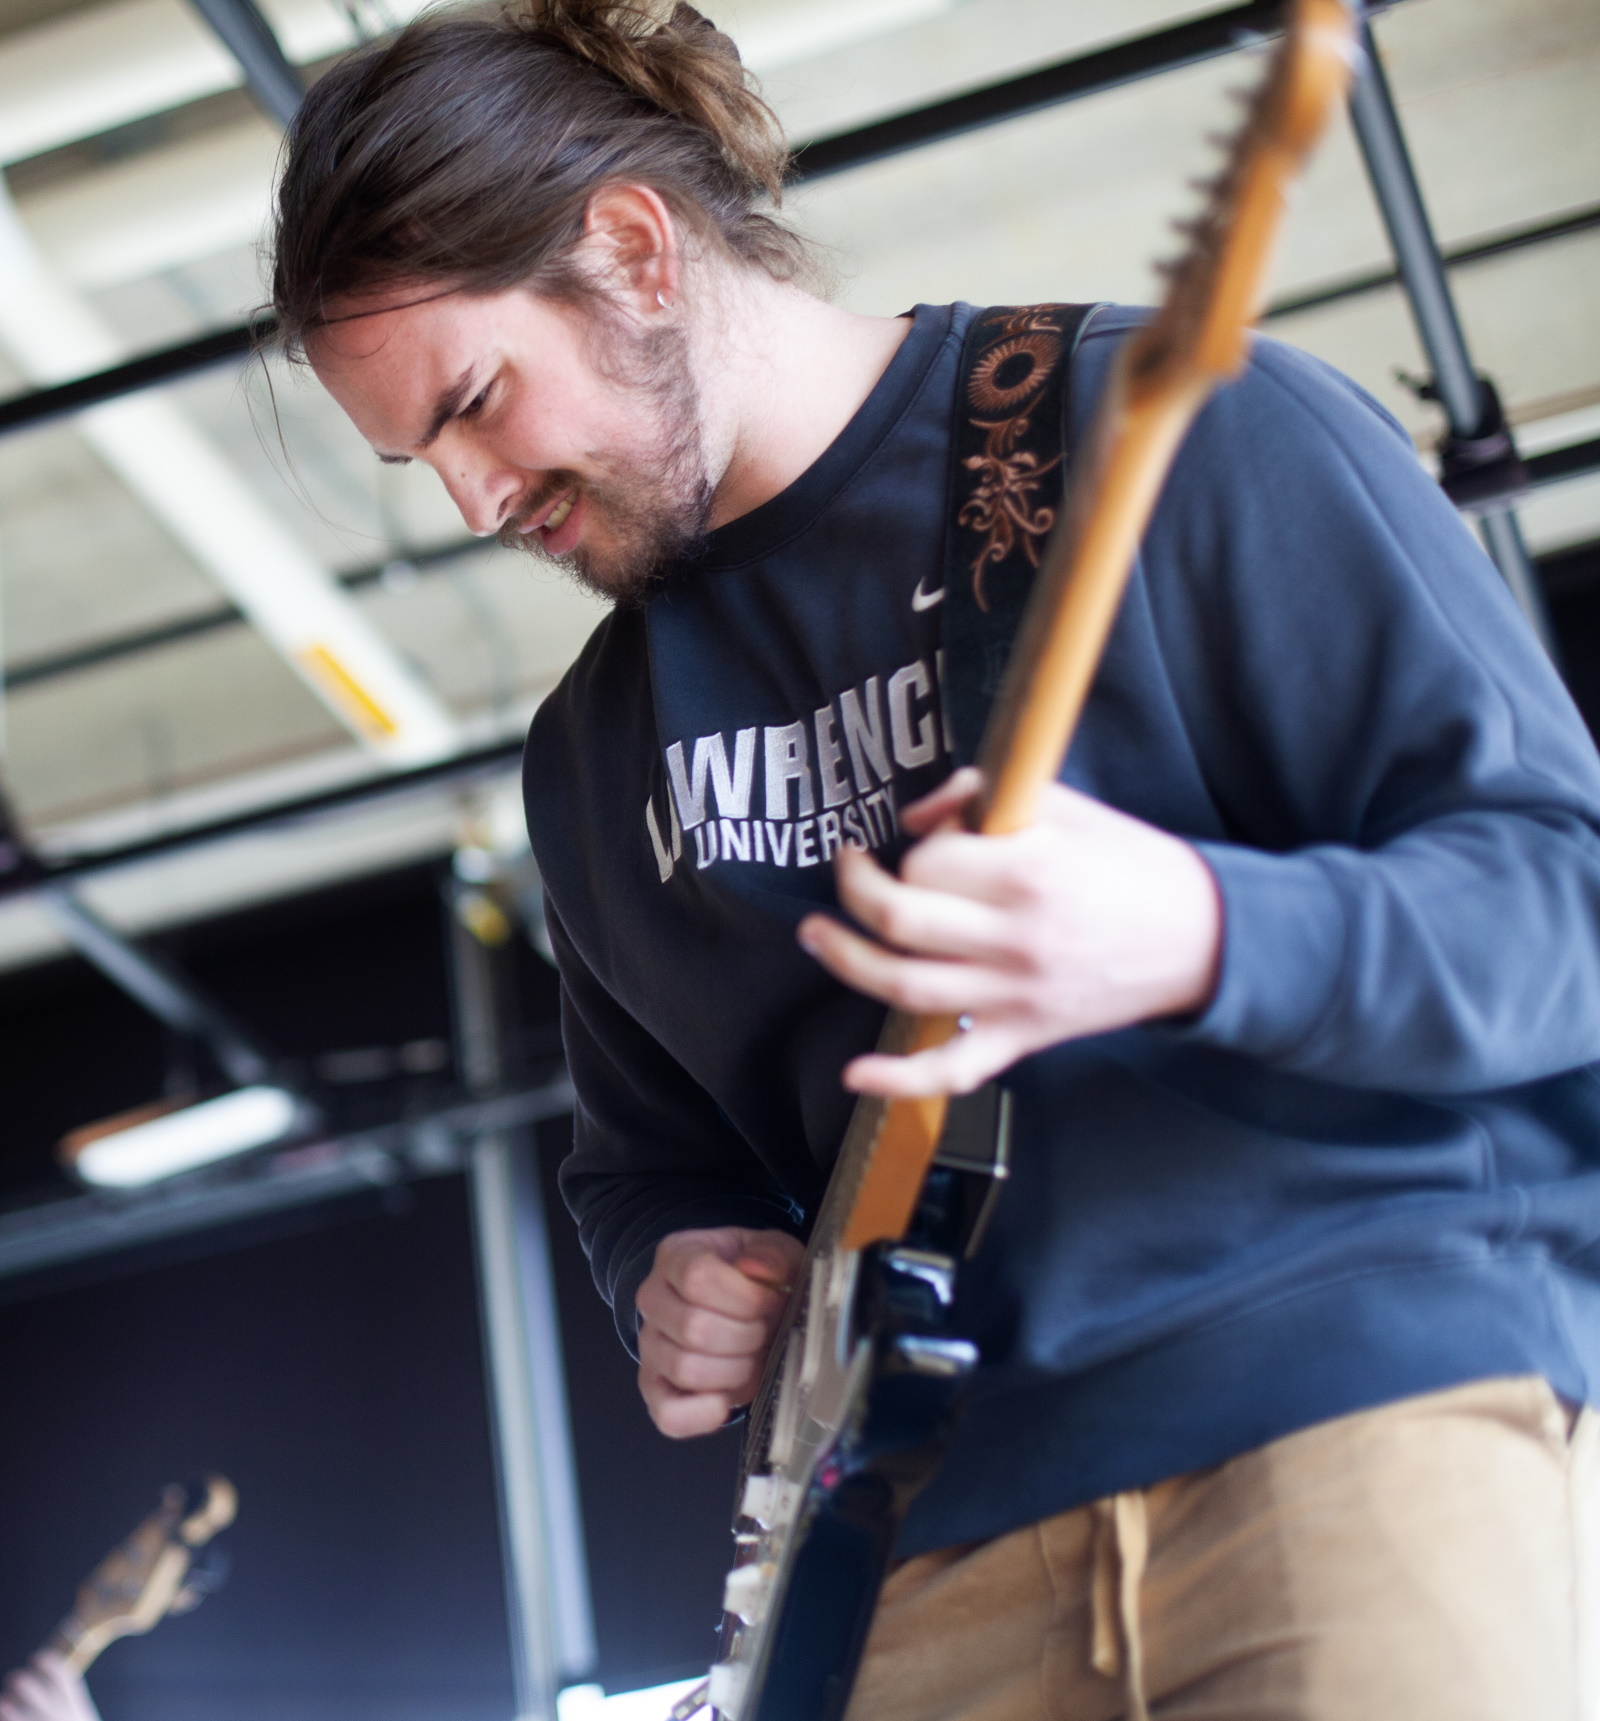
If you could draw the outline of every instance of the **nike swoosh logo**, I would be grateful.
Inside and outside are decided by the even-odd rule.
[[[941,603],[946,596],[944,586],[932,592],[928,592],[923,589],[923,583],[920,579],[912,594],[911,605],[914,612],[925,611]]]

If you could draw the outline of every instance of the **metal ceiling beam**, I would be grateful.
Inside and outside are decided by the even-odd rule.
[[[249,1030],[207,994],[171,959],[110,926],[78,893],[72,880],[50,877],[47,868],[27,842],[5,796],[0,791],[0,888],[23,886],[34,893],[81,956],[132,999],[174,1031],[203,1045],[221,1071],[238,1086],[246,1086],[272,1079],[279,1060]]]
[[[439,785],[467,785],[479,779],[500,775],[520,762],[525,740],[516,738],[416,767],[385,772],[356,783],[158,836],[112,850],[44,866],[43,877],[0,876],[0,899],[27,894],[55,881],[81,882],[133,865],[199,849],[235,836],[256,834]]]
[[[168,347],[79,379],[0,400],[0,437],[37,428],[124,395],[185,379],[245,360],[271,340],[273,323],[266,317],[254,323],[228,328]],[[1441,253],[1447,269],[1469,265],[1600,228],[1599,205],[1461,244]],[[1273,301],[1262,317],[1268,321],[1392,288],[1401,282],[1397,269],[1373,271]]]
[[[304,95],[304,86],[300,73],[285,54],[273,30],[252,0],[191,0],[194,7],[239,64],[249,89],[266,113],[287,129]]]
[[[364,745],[397,765],[446,754],[456,745],[457,727],[449,708],[353,604],[259,494],[168,397],[147,393],[105,402],[85,412],[75,427],[120,481],[242,611],[315,697]],[[0,342],[30,380],[48,387],[121,358],[122,342],[97,307],[64,284],[44,261],[0,180]]]
[[[254,324],[226,329],[141,356],[73,380],[21,394],[0,402],[0,436],[36,428],[95,406],[163,384],[179,381],[247,358],[272,325]]]
[[[0,44],[0,163],[9,164],[173,110],[239,85],[239,63],[194,12],[169,0],[101,0],[96,5],[75,7],[39,24],[6,33]],[[316,0],[270,0],[276,32],[290,60],[303,67],[349,49],[365,35],[350,14],[371,9]],[[400,24],[421,10],[419,0],[383,0],[382,13]]]
[[[30,1276],[77,1261],[113,1254],[172,1237],[416,1178],[461,1171],[474,1141],[485,1132],[519,1128],[572,1110],[571,1083],[563,1076],[543,1086],[449,1106],[385,1126],[269,1152],[112,1200],[88,1193],[0,1214],[0,1298],[28,1292]]]
[[[1442,250],[1439,257],[1447,269],[1478,263],[1600,228],[1600,204]],[[1372,271],[1274,300],[1262,315],[1265,322],[1400,286],[1401,273],[1393,268]],[[0,406],[0,433],[4,427],[4,409]]]
[[[60,882],[43,886],[38,893],[78,952],[123,992],[174,1031],[201,1042],[229,1079],[241,1087],[272,1080],[277,1059],[247,1029],[159,951],[133,940],[107,924],[69,885]]]
[[[98,640],[82,647],[13,663],[0,672],[0,681],[11,693],[167,648],[193,638],[243,625],[246,618],[233,606],[221,606],[150,628]],[[1522,459],[1531,493],[1571,480],[1600,474],[1600,439],[1590,439]],[[466,539],[425,551],[409,551],[399,558],[422,572],[465,555],[489,553],[492,547],[480,540]],[[345,590],[358,590],[380,581],[392,561],[342,573],[338,577]]]
[[[819,179],[921,147],[1256,45],[1281,33],[1282,0],[1249,0],[1244,4],[1104,48],[850,130],[798,145],[793,153],[793,184]],[[0,401],[0,435],[22,430],[128,393],[169,382],[246,356],[273,332],[270,320],[210,334],[66,384]],[[1366,8],[1371,15],[1401,0],[1383,0]]]
[[[159,650],[184,641],[245,624],[248,619],[236,605],[222,604],[135,632],[101,638],[72,649],[10,663],[0,673],[0,684],[9,693]],[[428,550],[405,550],[381,563],[339,573],[335,577],[346,592],[357,591],[381,581],[398,562],[421,573],[464,555],[491,553],[494,543],[469,537]]]
[[[1109,46],[797,147],[792,157],[791,183],[804,183],[860,167],[971,132],[1258,45],[1282,34],[1284,0],[1250,0],[1243,4]],[[1363,7],[1368,17],[1388,9],[1400,0],[1378,0]]]

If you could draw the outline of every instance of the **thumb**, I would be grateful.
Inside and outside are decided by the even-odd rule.
[[[747,1277],[776,1290],[787,1292],[793,1289],[794,1267],[786,1250],[770,1239],[756,1237],[749,1240],[734,1263],[736,1269]]]

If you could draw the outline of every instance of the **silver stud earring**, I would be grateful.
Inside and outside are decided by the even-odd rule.
[[[664,310],[671,308],[662,291],[658,289],[655,295],[658,306]]]

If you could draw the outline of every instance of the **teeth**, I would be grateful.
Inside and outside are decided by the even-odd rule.
[[[575,493],[570,493],[551,510],[545,521],[543,529],[547,532],[557,530],[563,525],[573,509],[576,499]]]

